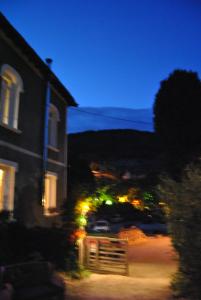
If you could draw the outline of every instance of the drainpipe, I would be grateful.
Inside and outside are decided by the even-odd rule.
[[[45,181],[47,168],[48,152],[48,130],[49,112],[51,91],[51,87],[50,83],[49,74],[48,74],[46,90],[45,109],[44,127],[44,131],[43,150],[43,171],[42,190],[42,204],[44,207],[45,191]],[[52,59],[48,58],[46,60],[47,65],[51,71],[51,69]]]
[[[64,146],[64,166],[65,164],[64,171],[64,199],[66,202],[67,198],[67,190],[68,174],[68,105],[66,108],[66,125],[65,129]]]

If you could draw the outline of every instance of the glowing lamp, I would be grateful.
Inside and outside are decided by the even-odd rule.
[[[135,206],[140,206],[141,202],[140,200],[136,199],[135,198],[132,202],[132,205]]]
[[[118,199],[120,203],[123,203],[128,202],[128,199],[126,195],[124,196],[119,196]]]
[[[108,200],[110,199],[106,200],[105,204],[108,205],[112,205],[113,204],[112,200]]]

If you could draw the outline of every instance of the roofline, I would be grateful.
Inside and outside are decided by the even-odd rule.
[[[38,68],[44,76],[46,78],[48,78],[53,87],[62,95],[66,102],[68,106],[78,106],[75,100],[71,94],[54,73],[50,70],[48,66],[39,56],[35,51],[26,41],[22,36],[11,24],[1,12],[0,13],[0,29],[5,33],[7,37],[11,39],[12,41],[22,52],[25,55],[29,58],[36,68]]]

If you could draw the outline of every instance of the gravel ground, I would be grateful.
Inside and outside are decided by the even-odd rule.
[[[67,288],[67,295],[66,299],[71,300],[171,300],[171,291],[169,287],[171,276],[177,270],[176,256],[172,248],[170,240],[168,237],[160,236],[148,237],[144,240],[134,245],[129,245],[129,276],[97,274],[93,273],[90,277],[82,280],[66,280]]]

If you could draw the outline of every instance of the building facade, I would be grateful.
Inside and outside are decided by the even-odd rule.
[[[67,106],[76,106],[76,103],[71,95],[50,69],[50,60],[48,61],[49,65],[44,63],[18,32],[11,25],[1,13],[0,15],[0,215],[4,213],[9,213],[11,219],[16,219],[27,226],[50,226],[59,222],[59,216],[62,205],[66,198],[67,176],[67,147],[66,122]]]

